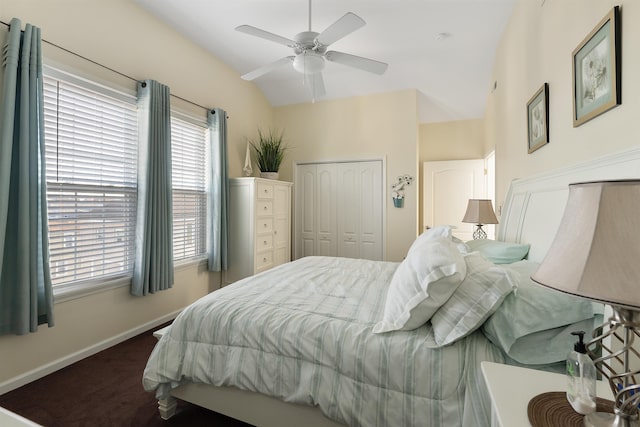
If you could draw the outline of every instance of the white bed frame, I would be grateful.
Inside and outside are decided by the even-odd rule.
[[[528,258],[535,261],[542,260],[555,235],[562,217],[568,196],[568,187],[569,183],[611,179],[623,179],[640,178],[640,146],[629,150],[612,154],[590,161],[540,174],[527,178],[514,180],[509,189],[502,212],[497,239],[505,241],[532,244]],[[177,403],[176,399],[181,399],[248,423],[261,427],[303,426],[308,427],[336,427],[341,425],[325,417],[317,407],[288,403],[261,394],[245,391],[232,387],[216,387],[200,384],[190,383],[179,386],[172,391],[169,399],[159,401],[159,408],[162,419],[169,419],[175,412]],[[159,337],[164,332],[160,329],[155,335]]]

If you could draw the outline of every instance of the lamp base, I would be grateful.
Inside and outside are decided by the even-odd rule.
[[[618,415],[610,413],[600,412],[596,412],[585,416],[584,421],[584,426],[587,427],[640,427],[640,422],[637,420],[632,421],[632,420],[625,419]]]
[[[613,313],[610,319],[594,331],[594,338],[587,345],[587,352],[592,359],[599,373],[608,380],[614,397],[614,414],[596,412],[585,417],[585,427],[640,427],[640,415],[638,410],[640,403],[640,384],[636,383],[636,372],[632,367],[637,366],[640,359],[640,353],[634,349],[635,338],[640,336],[640,311],[612,304]]]
[[[482,224],[477,224],[477,227],[473,234],[473,239],[476,240],[481,239],[485,239],[487,238],[487,234],[486,233],[482,228]]]

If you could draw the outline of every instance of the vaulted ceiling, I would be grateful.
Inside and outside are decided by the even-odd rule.
[[[326,95],[315,101],[410,89],[418,90],[419,119],[422,123],[482,118],[491,86],[491,73],[497,47],[516,0],[317,0],[311,4],[311,30],[320,33],[349,11],[364,19],[366,25],[330,45],[329,49],[381,61],[390,64],[382,76],[327,61],[323,74]],[[290,39],[300,32],[309,31],[309,1],[302,0],[134,0],[141,6],[207,50],[243,75],[264,65],[293,54],[292,49],[282,44],[236,31],[237,26],[247,24]],[[302,75],[288,63],[254,80],[273,106],[312,102],[312,95]]]

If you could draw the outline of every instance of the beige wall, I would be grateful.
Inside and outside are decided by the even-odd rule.
[[[254,84],[241,80],[237,73],[138,7],[130,0],[87,1],[83,0],[0,0],[0,20],[8,23],[14,17],[40,27],[44,39],[136,79],[154,79],[169,86],[172,93],[206,107],[223,107],[229,114],[229,159],[231,176],[241,176],[245,145],[245,137],[252,134],[257,126],[269,127],[273,119],[273,110]],[[56,304],[55,309],[55,328],[41,327],[38,333],[25,336],[0,336],[0,391],[13,379],[24,376],[28,378],[32,371],[48,365],[56,366],[60,360],[79,354],[139,327],[170,315],[216,287],[220,281],[219,274],[208,274],[201,265],[176,270],[174,287],[170,290],[142,298],[130,297],[127,288],[119,288]],[[71,62],[90,74],[98,73],[106,80],[119,80],[125,85],[135,87],[134,83],[44,44],[43,49],[46,56],[65,63]],[[191,109],[189,105],[173,98],[172,103]],[[3,24],[0,28],[0,39],[6,37],[6,28]]]
[[[433,123],[426,123],[420,124],[419,143],[419,158],[420,164],[426,161],[461,160],[484,158],[486,154],[485,150],[484,119],[470,120],[456,121]]]
[[[407,188],[404,208],[393,208],[390,185],[398,175],[409,174],[417,179],[417,146],[418,132],[416,91],[405,91],[283,107],[275,108],[275,126],[284,131],[286,141],[292,148],[281,171],[284,180],[292,180],[294,162],[375,159],[381,158],[386,159],[386,180],[384,200],[386,209],[386,260],[401,260],[416,237],[418,200],[418,187],[417,182]]]
[[[640,127],[636,125],[640,114],[640,52],[638,44],[640,40],[640,26],[634,24],[640,21],[640,2],[633,0],[620,1],[606,0],[546,0],[542,6],[540,1],[518,0],[498,50],[493,76],[498,88],[489,95],[485,118],[486,140],[496,142],[496,187],[497,206],[503,204],[510,180],[597,157],[606,153],[619,151],[640,143]],[[614,5],[621,5],[622,37],[622,104],[575,129],[572,123],[572,52]],[[545,81],[549,84],[550,143],[531,154],[527,154],[526,103]]]
[[[486,147],[485,141],[484,120],[479,118],[474,120],[453,121],[445,122],[420,124],[419,131],[419,206],[419,230],[423,230],[423,206],[424,202],[422,184],[424,179],[423,170],[423,163],[427,161],[437,161],[483,159],[494,147]]]

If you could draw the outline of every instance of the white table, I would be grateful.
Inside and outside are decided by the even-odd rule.
[[[527,412],[527,407],[530,400],[541,393],[555,391],[566,391],[566,379],[565,375],[484,361],[481,365],[482,372],[492,401],[492,426],[505,427],[530,427]],[[611,400],[613,396],[607,382],[603,381],[597,381],[597,396]]]

